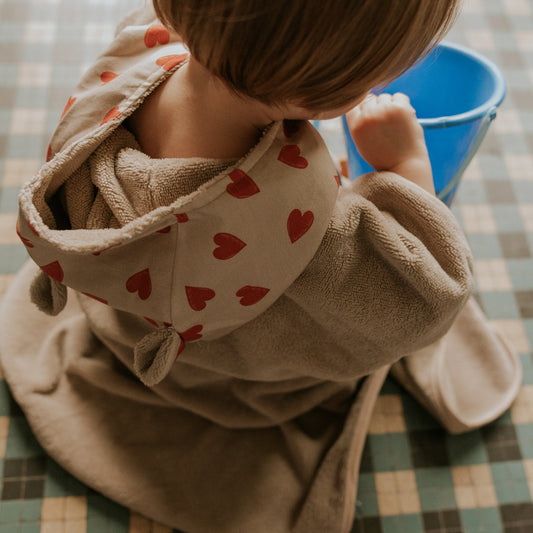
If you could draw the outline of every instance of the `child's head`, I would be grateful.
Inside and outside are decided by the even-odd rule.
[[[441,39],[454,20],[461,0],[153,0],[156,12],[162,22],[180,34],[196,59],[213,74],[239,93],[269,104],[292,103],[317,112],[347,106],[374,86],[394,79]]]

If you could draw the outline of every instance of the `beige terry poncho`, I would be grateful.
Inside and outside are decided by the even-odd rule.
[[[471,256],[463,235],[448,208],[426,192],[395,174],[370,174],[341,185],[319,134],[307,123],[272,123],[255,148],[240,161],[152,159],[144,155],[123,122],[151,91],[187,59],[185,51],[145,10],[131,17],[109,49],[88,72],[73,95],[51,143],[50,160],[21,192],[18,232],[33,260],[18,275],[0,307],[0,355],[6,378],[41,444],[52,457],[84,482],[126,506],[188,533],[340,533],[349,531],[353,519],[358,466],[373,404],[391,364],[410,354],[392,367],[395,374],[451,431],[464,431],[489,421],[507,408],[518,388],[521,373],[515,357],[489,328],[469,296],[472,288]]]

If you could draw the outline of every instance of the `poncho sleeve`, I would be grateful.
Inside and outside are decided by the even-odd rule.
[[[473,284],[471,253],[463,233],[451,211],[440,201],[416,185],[392,173],[370,173],[344,185],[341,189],[331,221],[320,247],[312,261],[285,294],[292,299],[343,348],[335,359],[329,353],[313,357],[324,357],[330,379],[345,379],[373,371],[433,342],[446,332],[472,292]]]

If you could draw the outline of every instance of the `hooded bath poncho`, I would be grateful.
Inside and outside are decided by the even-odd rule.
[[[353,521],[358,465],[374,401],[391,364],[420,349],[394,366],[395,375],[452,431],[465,431],[489,420],[506,408],[517,391],[520,375],[516,359],[490,330],[469,297],[472,287],[471,256],[463,234],[448,209],[434,197],[399,176],[388,173],[369,174],[342,186],[321,137],[307,122],[274,123],[266,129],[257,145],[239,161],[203,159],[150,159],[142,151],[124,121],[157,86],[188,60],[187,52],[145,8],[129,18],[110,47],[88,72],[69,100],[49,150],[49,160],[21,192],[18,232],[33,261],[24,266],[4,299],[0,312],[0,354],[7,381],[42,445],[52,457],[86,483],[124,505],[188,533],[331,533],[348,532]]]

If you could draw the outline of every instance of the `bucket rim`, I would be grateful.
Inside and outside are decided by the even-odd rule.
[[[424,129],[446,128],[460,125],[476,121],[484,118],[490,115],[491,120],[495,116],[497,107],[502,103],[506,93],[506,82],[503,74],[500,68],[491,60],[482,54],[466,46],[448,41],[442,41],[435,49],[436,53],[440,50],[449,50],[460,53],[467,56],[484,67],[494,81],[494,89],[493,93],[489,99],[481,105],[466,112],[452,115],[442,116],[434,118],[419,118],[418,121]]]

